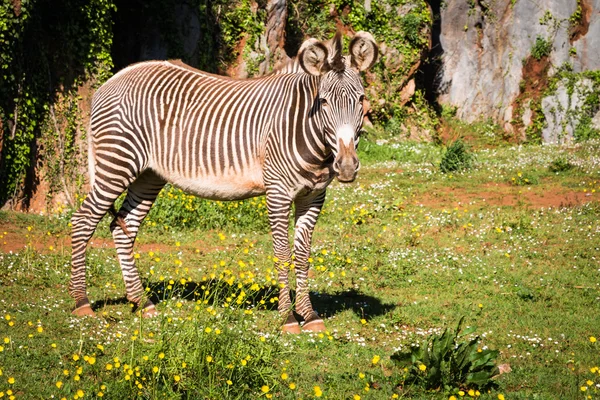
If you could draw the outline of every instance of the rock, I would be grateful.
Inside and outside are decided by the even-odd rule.
[[[507,112],[521,91],[520,83],[523,78],[524,61],[530,57],[538,36],[552,43],[549,59],[551,66],[547,74],[554,75],[556,68],[571,62],[575,72],[600,69],[600,0],[580,0],[584,11],[579,23],[586,26],[574,34],[569,19],[577,9],[577,0],[548,0],[540,3],[524,0],[468,1],[460,0],[448,0],[440,11],[441,21],[440,44],[442,48],[442,67],[439,74],[438,101],[443,104],[457,107],[457,117],[468,122],[490,117],[503,126],[509,126],[514,112]],[[528,112],[523,118],[532,119]],[[576,55],[571,51],[571,47],[576,48]]]
[[[386,52],[385,57],[382,57],[386,70],[395,73],[403,64],[404,58],[402,54],[395,48],[391,48]]]
[[[584,110],[584,104],[587,97],[591,94],[594,89],[593,82],[589,79],[585,78],[573,84],[572,90],[569,90],[569,83],[567,79],[560,80],[555,93],[542,99],[542,110],[545,116],[546,124],[542,131],[542,137],[544,142],[551,143],[560,143],[574,140],[574,134],[576,129],[580,123],[583,115],[581,111]]]
[[[574,71],[579,72],[589,70],[595,70],[600,69],[600,52],[597,50],[600,49],[600,0],[583,0],[582,4],[588,5],[588,9],[583,12],[583,18],[589,17],[587,28],[587,32],[573,42],[573,47],[577,50],[573,62]]]
[[[529,98],[523,106],[522,122],[524,126],[528,126],[531,124],[532,120],[533,113],[530,107],[531,101]]]
[[[592,127],[595,129],[600,130],[600,110],[599,110],[592,119],[591,124],[592,122]]]
[[[399,99],[400,101],[400,106],[404,105],[411,99],[415,92],[416,86],[415,79],[411,79],[402,89],[400,93]]]

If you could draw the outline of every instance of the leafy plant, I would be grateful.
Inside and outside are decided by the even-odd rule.
[[[444,173],[453,172],[471,168],[473,160],[473,156],[461,139],[455,141],[449,146],[447,148],[442,157],[440,164],[440,170]]]
[[[396,352],[390,357],[399,367],[407,369],[408,374],[403,383],[422,386],[426,389],[441,390],[452,393],[458,389],[466,389],[470,388],[483,389],[494,387],[496,383],[491,379],[499,373],[499,369],[495,364],[495,360],[499,354],[499,350],[482,350],[479,345],[480,337],[478,336],[468,341],[459,341],[459,339],[472,334],[476,328],[470,327],[461,332],[464,316],[459,320],[456,330],[446,329],[441,335],[433,334],[419,346],[411,348],[408,352]]]
[[[100,84],[111,76],[112,60],[111,51],[113,34],[112,12],[117,8],[112,0],[97,0],[82,2],[68,0],[50,3],[30,0],[15,2],[5,1],[0,4],[0,65],[3,71],[3,77],[0,81],[0,120],[4,121],[0,134],[2,143],[0,157],[0,204],[11,198],[15,199],[26,195],[24,188],[27,181],[33,180],[33,165],[45,167],[47,162],[67,164],[75,169],[76,143],[74,136],[78,112],[75,106],[62,110],[62,105],[75,105],[77,100],[77,89],[85,82]],[[56,180],[66,182],[78,179],[69,171],[62,171],[62,175],[57,174],[58,168],[49,168],[47,172],[52,191]],[[49,142],[57,147],[54,152],[44,153],[43,146]],[[38,159],[41,165],[35,165]]]
[[[547,39],[541,36],[537,36],[536,41],[531,51],[531,56],[538,60],[538,62],[542,58],[549,55],[552,50],[552,43]]]
[[[456,116],[458,108],[454,106],[443,104],[442,103],[441,108],[441,116],[444,118],[453,118]]]
[[[554,173],[567,171],[573,168],[574,166],[569,160],[563,157],[561,157],[552,161],[549,166],[549,170]]]

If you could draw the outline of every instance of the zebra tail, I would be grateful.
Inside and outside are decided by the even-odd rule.
[[[127,236],[131,236],[131,235],[128,229],[125,221],[122,215],[119,214],[116,210],[114,204],[110,207],[109,211],[114,218],[114,223],[116,223],[123,231]]]
[[[88,166],[89,178],[90,188],[93,187],[95,180],[96,156],[95,151],[96,150],[93,141],[93,134],[91,130],[91,121],[86,132],[88,132],[87,136],[88,144]]]

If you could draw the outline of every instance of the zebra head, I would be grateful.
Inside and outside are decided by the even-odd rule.
[[[360,166],[356,151],[364,115],[363,101],[365,92],[359,73],[371,67],[376,61],[378,54],[378,49],[373,36],[369,33],[361,31],[356,34],[349,44],[349,56],[343,56],[341,35],[339,33],[328,43],[319,42],[315,39],[309,39],[301,46],[298,57],[300,65],[307,74],[321,77],[315,106],[316,112],[320,117],[321,127],[326,145],[333,155],[333,169],[339,182],[351,182],[355,179]]]

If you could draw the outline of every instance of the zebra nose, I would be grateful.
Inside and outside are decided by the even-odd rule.
[[[351,155],[353,156],[343,157],[335,160],[333,164],[333,168],[336,173],[337,181],[344,182],[351,182],[355,180],[358,170],[360,167],[360,163],[358,159],[355,155]]]
[[[341,169],[340,160],[335,160],[333,166],[334,171],[337,173],[339,173],[340,169]]]

